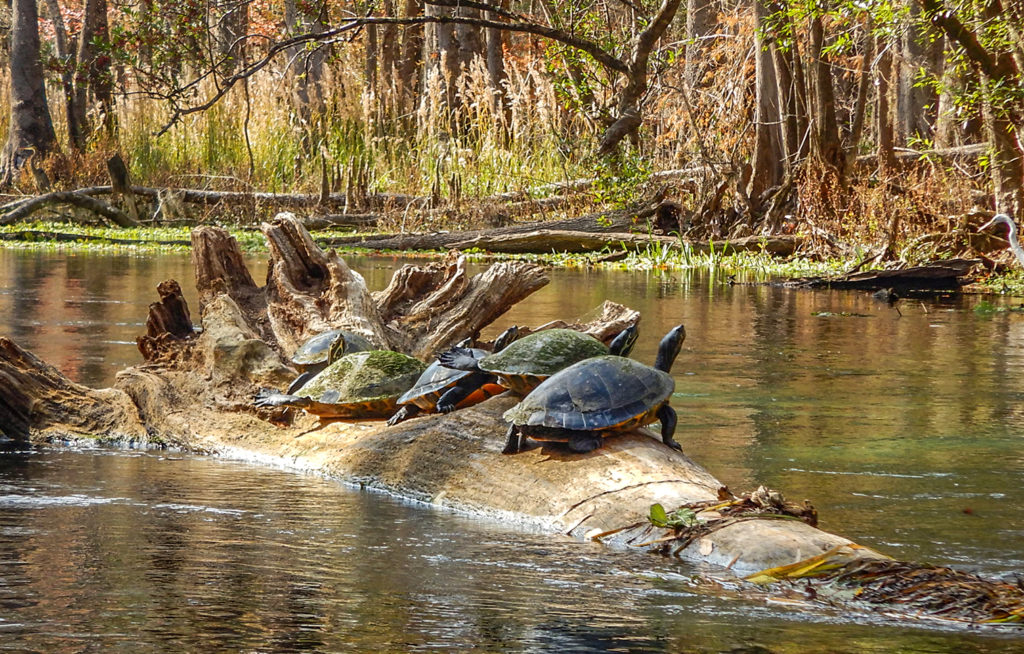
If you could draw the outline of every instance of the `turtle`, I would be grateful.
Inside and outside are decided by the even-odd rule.
[[[388,420],[388,425],[393,425],[417,415],[422,412],[435,412],[447,413],[456,409],[475,404],[505,391],[504,387],[497,385],[494,376],[481,371],[468,371],[445,367],[436,359],[423,373],[412,388],[397,401],[401,408]],[[513,326],[501,334],[494,342],[493,352],[499,352],[518,336],[518,327]],[[461,346],[469,350],[474,358],[480,359],[492,353],[480,348],[469,348],[469,342]]]
[[[454,348],[438,356],[442,365],[460,370],[485,372],[496,376],[500,385],[521,396],[525,396],[544,380],[565,367],[589,358],[608,354],[627,356],[635,342],[637,333],[636,326],[632,325],[623,330],[608,347],[592,336],[574,330],[557,328],[536,332],[514,342],[500,352],[478,359],[466,348]]]
[[[673,449],[682,450],[673,437],[677,421],[676,411],[668,404],[676,384],[669,372],[685,337],[684,325],[677,325],[660,342],[654,368],[625,357],[599,356],[576,363],[551,376],[539,385],[518,404],[504,413],[503,417],[511,423],[503,453],[513,454],[522,450],[523,438],[528,437],[534,440],[567,443],[571,451],[584,453],[601,447],[602,438],[660,421],[662,442]]]
[[[332,329],[319,334],[308,340],[295,351],[291,358],[291,363],[300,370],[300,374],[287,389],[287,393],[292,394],[300,389],[328,365],[328,356],[331,345],[340,337],[344,338],[343,345],[343,352],[348,353],[372,350],[376,348],[364,337],[351,331],[340,329]]]
[[[413,385],[426,368],[426,364],[402,353],[386,350],[370,350],[343,355],[344,341],[338,337],[329,349],[329,365],[300,389],[301,395],[263,391],[257,395],[255,406],[263,408],[290,406],[300,408],[323,419],[336,418],[386,418],[394,413],[398,398]]]

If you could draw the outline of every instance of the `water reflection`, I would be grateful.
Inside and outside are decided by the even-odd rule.
[[[686,452],[738,492],[762,483],[783,490],[791,499],[809,498],[820,510],[822,526],[898,557],[966,567],[990,574],[1012,575],[1024,567],[1024,461],[1019,442],[1024,414],[1024,316],[1016,313],[978,314],[972,310],[977,298],[941,298],[902,302],[903,317],[861,292],[791,291],[775,287],[724,284],[705,275],[554,270],[551,284],[508,312],[486,334],[493,335],[513,323],[534,325],[585,313],[609,298],[641,310],[643,317],[635,358],[652,363],[659,338],[673,325],[684,321],[689,335],[674,369],[678,387],[673,403],[680,415],[677,437]],[[524,624],[507,618],[506,600],[523,601],[523,612],[533,615],[533,603],[575,596],[539,581],[539,595],[517,583],[515,566],[477,566],[474,556],[493,561],[521,560],[528,569],[556,556],[577,561],[580,545],[565,544],[553,555],[545,538],[529,556],[530,541],[510,541],[498,556],[452,535],[463,552],[450,564],[422,558],[398,567],[390,540],[379,536],[377,544],[343,540],[329,562],[293,549],[292,535],[268,535],[257,552],[243,533],[232,535],[231,547],[203,550],[209,561],[196,561],[195,536],[232,518],[163,507],[179,495],[183,506],[207,506],[202,500],[183,498],[193,489],[190,481],[170,474],[138,479],[136,492],[154,518],[151,530],[124,529],[130,548],[118,548],[116,560],[140,561],[137,583],[168,583],[160,611],[212,602],[220,584],[243,596],[266,592],[261,560],[290,563],[265,573],[286,592],[274,598],[286,614],[259,617],[258,630],[282,640],[281,649],[320,642],[324,631],[339,630],[366,648],[380,637],[365,620],[418,636],[387,641],[396,650],[426,646],[435,634],[487,640],[496,648],[563,642],[559,624],[591,625],[588,638],[604,639],[597,614],[560,605]],[[74,378],[93,385],[111,384],[113,372],[140,359],[133,345],[158,282],[174,277],[193,293],[188,256],[70,255],[0,249],[0,334],[10,335]],[[638,621],[625,649],[642,649],[652,627],[681,600],[649,595],[631,599],[627,593],[594,600],[602,607],[623,605],[612,617]],[[346,567],[383,594],[353,598],[356,622],[318,612],[328,572]],[[132,506],[113,502],[61,508],[80,512],[54,540],[70,548],[82,530],[97,529],[92,516]],[[400,259],[352,259],[372,288],[384,288]],[[70,551],[54,555],[100,571],[107,556]],[[426,597],[449,612],[426,623],[417,609]],[[396,519],[387,528],[408,544],[416,527]],[[223,620],[228,632],[252,621],[251,608]],[[268,516],[288,515],[290,498],[269,499]],[[475,606],[472,626],[446,618],[465,610],[466,602]],[[725,651],[744,641],[738,633],[720,642]],[[747,605],[728,624],[750,624]],[[181,577],[200,581],[201,589],[170,583]],[[593,569],[577,575],[584,586],[595,582]],[[461,573],[477,569],[481,576],[470,586]],[[265,267],[251,260],[255,279],[265,278]],[[684,600],[691,627],[696,602]],[[730,611],[731,604],[714,603],[711,612]],[[787,622],[780,630],[791,635],[801,629]],[[672,619],[659,637],[672,638]],[[305,564],[313,562],[322,573],[309,574]],[[101,489],[117,482],[97,476]],[[423,576],[437,564],[446,572]],[[214,521],[194,525],[198,514]],[[17,592],[2,597],[25,602]]]
[[[689,567],[648,555],[609,551],[595,545],[503,530],[498,524],[443,513],[346,488],[319,478],[210,460],[123,453],[19,450],[0,457],[0,650],[53,652],[130,651],[404,652],[409,651],[556,652],[856,652],[889,651],[894,641],[909,651],[985,652],[1009,645],[1005,635],[940,633],[833,621],[828,615],[809,615],[700,587]]]

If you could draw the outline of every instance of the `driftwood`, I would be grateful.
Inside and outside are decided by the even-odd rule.
[[[878,270],[854,271],[843,275],[830,277],[813,277],[795,278],[782,283],[786,286],[812,288],[863,289],[872,290],[889,288],[903,290],[955,290],[968,283],[971,270],[980,264],[979,260],[953,259],[925,265],[892,270]]]
[[[60,204],[69,204],[92,212],[120,226],[125,227],[137,226],[138,222],[133,220],[121,210],[91,196],[73,191],[58,191],[37,196],[15,203],[11,203],[0,209],[0,212],[9,207],[7,213],[0,213],[0,225],[12,224],[23,220],[35,212],[49,206]]]
[[[296,342],[325,325],[350,326],[408,352],[425,353],[476,331],[518,298],[547,281],[537,266],[499,264],[470,279],[456,256],[441,264],[401,269],[386,290],[370,295],[360,277],[335,255],[319,251],[294,217],[284,216],[263,227],[272,251],[267,285],[259,289],[242,269],[237,244],[214,228],[196,229],[193,260],[200,293],[201,331],[195,332],[177,284],[163,283],[140,344],[148,363],[120,372],[113,389],[93,390],[76,384],[7,339],[0,338],[0,428],[10,437],[35,440],[90,439],[168,444],[195,451],[278,461],[436,505],[571,536],[642,549],[719,566],[715,575],[752,573],[821,556],[843,555],[843,570],[891,559],[788,515],[814,522],[811,508],[792,511],[766,491],[737,500],[708,472],[682,454],[669,449],[645,430],[610,439],[598,451],[576,455],[554,446],[501,455],[505,425],[500,415],[516,401],[504,395],[454,414],[424,416],[390,428],[380,421],[317,423],[315,417],[256,411],[251,395],[262,386],[283,387],[295,374],[284,358]],[[690,530],[654,525],[645,519],[652,504],[699,507],[709,520]],[[606,312],[586,329],[605,334],[636,319],[636,314],[606,305]],[[1024,591],[980,579],[979,589],[996,589],[1024,612]],[[991,616],[965,600],[960,618],[979,621]],[[885,604],[886,611],[922,610],[892,601]],[[830,595],[841,602],[857,602],[854,592]],[[925,613],[941,616],[941,607],[925,607]],[[502,287],[518,284],[520,289],[510,295]],[[812,580],[800,587],[813,596]],[[829,587],[818,585],[818,596],[825,597]]]

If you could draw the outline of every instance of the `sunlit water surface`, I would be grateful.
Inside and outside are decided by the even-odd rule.
[[[805,611],[697,583],[695,569],[676,562],[513,530],[350,489],[330,480],[213,460],[132,453],[12,450],[0,454],[0,651],[364,651],[981,652],[1024,651],[1024,640],[1012,632],[957,633],[822,611]],[[1024,556],[1024,454],[1021,437],[1024,390],[1024,314],[974,312],[977,297],[903,301],[902,316],[863,293],[793,291],[763,286],[731,285],[703,275],[554,270],[552,284],[516,307],[489,331],[585,314],[607,298],[642,310],[642,339],[633,356],[650,362],[660,335],[678,321],[687,324],[688,338],[676,366],[678,439],[689,454],[738,492],[763,483],[818,506],[823,527],[900,558],[948,564],[1010,579],[1021,570]],[[134,345],[160,280],[178,278],[195,308],[188,256],[66,254],[0,250],[0,335],[8,335],[83,384],[110,385],[117,370],[141,361]],[[374,289],[384,287],[399,259],[352,259]],[[254,278],[263,279],[266,263],[253,260]]]

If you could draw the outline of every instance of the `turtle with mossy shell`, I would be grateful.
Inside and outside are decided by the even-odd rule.
[[[504,413],[504,418],[511,423],[503,453],[514,454],[523,450],[523,437],[537,441],[566,443],[573,452],[588,452],[600,447],[603,438],[635,429],[660,420],[662,442],[672,448],[682,450],[673,437],[677,421],[676,411],[668,404],[676,384],[669,373],[685,338],[684,325],[679,325],[668,332],[660,343],[654,368],[624,357],[600,356],[581,361],[558,372],[540,384],[518,404]]]
[[[263,408],[296,407],[325,419],[338,418],[367,419],[388,417],[394,413],[399,397],[413,386],[426,367],[423,362],[401,353],[384,350],[373,350],[344,354],[344,340],[339,338],[329,347],[329,365],[300,389],[301,395],[270,392],[262,392],[256,396],[255,406]]]
[[[332,329],[317,335],[308,340],[295,351],[291,358],[291,362],[301,373],[292,383],[287,390],[288,394],[293,394],[299,390],[327,366],[331,347],[339,338],[343,338],[342,347],[342,352],[346,354],[356,352],[375,350],[375,346],[364,337],[351,331],[340,329]]]
[[[443,366],[467,371],[480,371],[497,377],[499,384],[521,396],[525,396],[546,379],[557,372],[579,361],[602,355],[628,356],[636,340],[637,332],[636,325],[631,325],[618,334],[609,347],[594,337],[571,329],[552,329],[536,332],[514,342],[501,351],[478,359],[466,348],[454,348],[440,355],[438,359]]]
[[[458,408],[464,408],[483,401],[506,390],[497,384],[493,375],[480,371],[468,371],[445,367],[436,359],[423,373],[412,388],[403,395],[398,401],[400,408],[388,421],[388,425],[394,425],[423,413],[448,413]],[[501,334],[494,342],[493,352],[499,352],[518,337],[518,327],[513,326]],[[474,358],[480,359],[493,353],[479,348],[469,348],[471,340],[461,346],[469,350]]]

